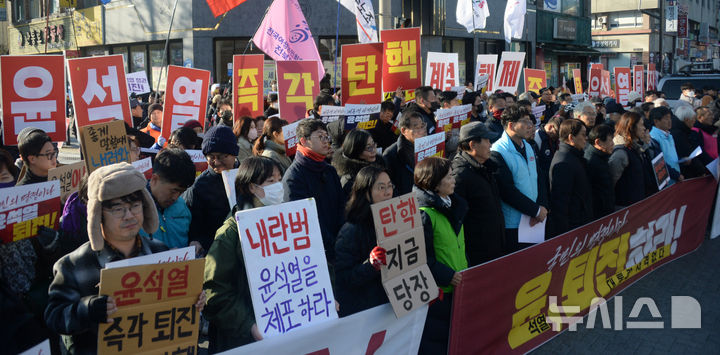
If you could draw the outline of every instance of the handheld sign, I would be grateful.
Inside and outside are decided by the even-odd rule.
[[[152,176],[152,159],[149,157],[138,160],[132,163],[133,167],[134,167],[144,175],[147,180],[149,180]]]
[[[582,80],[581,75],[581,70],[579,69],[573,69],[572,72],[574,82],[575,90],[575,94],[582,94],[583,92]]]
[[[86,172],[86,167],[85,162],[81,160],[81,161],[71,164],[51,169],[48,172],[48,181],[58,180],[60,183],[60,195],[61,203],[64,203],[70,195],[78,190],[81,181]]]
[[[445,131],[441,132],[424,137],[416,139],[414,143],[415,151],[415,162],[416,164],[423,160],[424,158],[432,156],[443,157],[444,155],[445,143]]]
[[[425,81],[425,85],[444,91],[450,90],[454,87],[459,86],[459,82],[458,53],[450,53],[428,52],[427,55],[427,60]]]
[[[326,124],[339,120],[343,115],[344,117],[346,111],[344,106],[322,105],[320,107],[320,113],[321,119],[325,125]]]
[[[481,54],[477,56],[476,62],[475,85],[476,92],[486,88],[490,92],[494,92],[494,84],[497,65],[498,58],[498,54]]]
[[[503,92],[514,93],[517,89],[519,83],[521,70],[522,69],[525,57],[525,52],[502,52],[501,60],[498,69],[494,85],[494,90],[502,90]]]
[[[140,71],[126,74],[126,76],[128,91],[137,94],[142,94],[149,93],[151,90],[150,85],[148,81],[146,72],[144,70]]]
[[[286,155],[290,157],[291,156],[295,155],[296,151],[296,147],[299,141],[296,135],[296,129],[300,121],[296,121],[296,122],[283,126],[282,129],[284,137],[286,150]]]
[[[255,117],[263,115],[263,78],[264,54],[253,54],[251,55],[233,55],[233,67],[232,76],[233,87],[234,117],[235,122],[243,116],[248,116]]]
[[[129,161],[129,145],[124,124],[122,121],[117,120],[108,122],[80,127],[80,138],[83,154],[89,174],[96,170],[97,168],[121,162],[125,162]]]
[[[186,150],[194,164],[196,168],[196,176],[199,175],[207,169],[209,165],[207,160],[201,150]]]
[[[349,104],[345,105],[346,116],[345,126],[345,130],[351,130],[355,128],[364,129],[370,129],[374,128],[379,118],[381,104]]]
[[[235,187],[235,182],[239,169],[235,168],[236,169],[225,170],[221,172],[223,183],[224,188],[228,199],[229,207],[232,210],[237,203]]]
[[[367,43],[363,44],[342,45],[342,65],[341,96],[342,104],[357,104],[378,102],[382,96],[383,49],[383,43]]]
[[[663,154],[661,151],[652,161],[653,169],[657,184],[658,184],[658,189],[661,190],[669,184],[670,180],[669,173],[667,169]]]
[[[313,108],[313,101],[319,93],[319,81],[316,61],[278,61],[277,64],[279,99],[279,110],[281,117],[291,123],[306,117],[307,110]]]
[[[398,88],[406,89],[405,96],[405,102],[415,99],[414,89],[422,85],[421,76],[421,39],[419,27],[388,30],[384,30],[380,32],[380,37],[383,45],[382,86],[387,99],[387,93],[392,93]]]
[[[0,189],[0,238],[3,244],[38,236],[38,227],[43,226],[53,229],[57,227],[61,212],[59,180]]]
[[[328,320],[337,318],[333,293],[314,199],[305,199],[281,204],[237,212],[235,218],[237,222],[250,291],[258,329],[265,339],[271,337]]]
[[[188,68],[170,65],[167,74],[167,91],[165,97],[161,135],[168,141],[172,132],[181,127],[189,120],[197,120],[201,125],[201,127],[205,127],[206,108],[207,104],[208,90],[210,79],[210,72],[206,70]]]

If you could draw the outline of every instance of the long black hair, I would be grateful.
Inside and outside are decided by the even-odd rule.
[[[346,217],[349,222],[358,224],[363,223],[370,223],[372,226],[372,216],[370,206],[375,201],[372,201],[372,188],[377,181],[381,173],[387,173],[386,169],[371,165],[363,168],[358,173],[351,190],[350,197],[346,206]]]
[[[367,145],[367,141],[372,136],[367,131],[360,129],[354,129],[348,133],[342,145],[342,152],[345,157],[352,159],[360,159],[361,154],[365,151]]]
[[[260,185],[266,180],[271,177],[276,169],[280,172],[282,171],[279,165],[273,160],[269,158],[260,156],[252,156],[243,160],[239,167],[237,176],[235,182],[235,188],[238,204],[247,199],[252,197],[248,186],[252,183]]]

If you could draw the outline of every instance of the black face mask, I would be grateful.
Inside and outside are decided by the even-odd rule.
[[[440,103],[436,102],[432,102],[430,108],[431,111],[434,112],[437,110],[441,107]]]

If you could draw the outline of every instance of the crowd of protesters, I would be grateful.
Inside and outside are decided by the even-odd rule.
[[[162,97],[144,105],[138,98],[131,98],[134,125],[126,125],[133,162],[154,149],[152,177],[148,180],[125,162],[103,167],[83,179],[80,189],[66,200],[59,230],[41,227],[37,238],[0,245],[3,319],[2,342],[11,353],[21,351],[45,338],[51,338],[55,350],[78,354],[95,352],[98,326],[118,310],[112,297],[97,294],[100,270],[108,262],[180,247],[194,246],[198,255],[206,257],[204,288],[197,305],[208,322],[209,352],[219,352],[260,340],[234,212],[314,197],[339,313],[343,317],[388,302],[380,277],[380,267],[387,262],[384,249],[377,246],[370,205],[414,191],[422,219],[429,268],[442,291],[429,310],[419,352],[436,355],[447,351],[453,290],[463,281],[461,271],[530,246],[517,241],[523,215],[529,217],[530,225],[546,223],[546,238],[557,236],[637,202],[659,191],[651,161],[662,152],[672,184],[705,174],[705,165],[717,158],[720,103],[713,88],[696,90],[689,84],[682,86],[683,96],[673,111],[661,92],[630,93],[627,107],[610,98],[576,102],[561,88],[543,88],[538,94],[482,93],[468,90],[459,98],[457,92],[442,92],[429,87],[416,88],[414,101],[406,104],[402,89],[382,105],[376,126],[368,130],[344,130],[343,119],[324,125],[321,106],[340,104],[325,82],[307,117],[297,125],[297,154],[287,156],[282,127],[289,123],[278,112],[278,94],[267,95],[265,116],[233,118],[231,95],[213,86],[205,128],[199,121],[190,121],[172,133],[167,141],[159,135],[163,116]],[[0,188],[46,182],[49,170],[57,166],[58,149],[42,129],[25,129],[19,134],[17,150],[0,150]],[[447,133],[445,158],[431,157],[415,163],[414,141],[436,132],[435,110],[470,103],[470,123]],[[230,208],[220,173],[239,167],[235,185],[237,205]],[[194,165],[185,149],[201,149],[209,168],[196,177]],[[703,152],[697,157],[686,159],[698,146]]]

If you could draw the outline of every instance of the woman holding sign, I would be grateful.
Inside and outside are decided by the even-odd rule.
[[[336,297],[340,306],[339,315],[343,317],[389,302],[386,294],[383,288],[380,271],[380,264],[386,264],[384,249],[377,246],[372,214],[370,205],[388,200],[392,197],[394,187],[387,172],[383,169],[375,166],[366,166],[360,170],[355,179],[346,209],[347,222],[341,228],[335,246],[336,256],[335,273]]]
[[[444,293],[429,308],[419,352],[421,354],[446,354],[448,346],[453,289],[461,282],[462,276],[460,272],[469,266],[466,257],[463,221],[468,209],[466,201],[454,193],[455,181],[449,160],[437,157],[428,157],[417,164],[414,173],[415,191],[420,209],[426,244],[427,263],[437,284]]]
[[[207,295],[207,304],[204,314],[210,323],[209,334],[209,353],[215,353],[231,349],[263,339],[256,324],[238,229],[234,216],[237,211],[282,203],[284,194],[279,165],[267,157],[249,157],[241,163],[235,183],[237,203],[226,220],[217,232],[206,257],[204,289]]]

